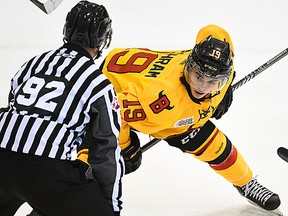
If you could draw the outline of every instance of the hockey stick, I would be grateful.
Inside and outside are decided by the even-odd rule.
[[[277,150],[277,152],[278,156],[284,160],[284,161],[288,162],[288,149],[287,149],[283,147],[279,147]]]
[[[237,82],[236,83],[232,85],[232,91],[233,91],[237,89],[261,73],[272,65],[274,64],[284,57],[288,54],[288,48],[287,48],[275,56],[259,67],[253,71]],[[141,147],[142,152],[144,152],[162,140],[160,139],[154,138],[146,144]],[[287,157],[286,158],[287,160]]]
[[[287,48],[281,52],[259,67],[255,70],[250,73],[233,85],[232,84],[232,89],[233,91],[237,89],[241,86],[255,77],[259,74],[261,73],[272,65],[274,64],[284,57],[288,54],[288,48]]]
[[[56,9],[63,0],[48,0],[44,3],[41,2],[37,0],[30,0],[30,1],[43,11],[47,14],[49,14]]]
[[[159,139],[155,138],[151,140],[147,143],[141,147],[141,149],[142,153],[146,151],[150,148],[152,147],[162,140],[163,139]]]

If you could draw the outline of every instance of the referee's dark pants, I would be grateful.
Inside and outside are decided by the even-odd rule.
[[[62,161],[30,155],[16,153],[0,148],[0,216],[13,216],[21,205],[26,202],[41,215],[56,216],[113,216],[114,214],[111,207],[105,198],[98,184],[94,181],[85,179],[85,174],[81,162]]]

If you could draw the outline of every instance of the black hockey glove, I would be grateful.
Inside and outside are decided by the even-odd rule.
[[[212,118],[216,118],[217,120],[221,118],[228,110],[232,103],[233,99],[233,93],[231,85],[230,85],[226,92],[226,95],[225,93],[224,97],[214,112],[212,116]]]
[[[132,131],[131,131],[130,135],[131,139],[131,143],[128,147],[123,150],[122,151],[122,155],[124,159],[125,165],[125,174],[128,174],[135,171],[140,167],[142,160],[142,152],[140,146],[140,142],[138,137],[136,133]]]
[[[224,96],[222,100],[214,112],[212,116],[212,118],[216,118],[217,120],[221,118],[228,110],[232,103],[233,99],[232,83],[235,77],[236,73],[234,70],[233,79]]]

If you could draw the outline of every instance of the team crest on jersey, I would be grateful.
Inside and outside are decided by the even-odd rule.
[[[194,122],[194,116],[192,116],[192,117],[184,119],[179,120],[174,123],[174,127],[179,127],[183,126],[192,125]]]
[[[118,110],[120,107],[119,101],[118,101],[117,97],[114,97],[111,106],[112,104],[112,109],[114,110]]]
[[[200,117],[198,121],[198,123],[201,119],[205,119],[209,114],[214,112],[215,108],[213,106],[209,106],[207,110],[198,110],[199,116]]]
[[[167,96],[168,95],[163,94],[163,90],[164,91],[163,89],[158,95],[158,99],[153,102],[154,103],[149,104],[150,107],[153,112],[153,113],[157,114],[164,110],[165,109],[169,110],[173,109],[174,106],[170,106],[170,101]]]

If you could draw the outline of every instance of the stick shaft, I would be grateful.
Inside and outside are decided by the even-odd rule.
[[[255,70],[250,73],[233,85],[232,84],[232,89],[233,91],[237,89],[255,77],[259,74],[261,73],[272,65],[279,61],[280,60],[288,54],[288,48],[287,48],[262,65]]]
[[[155,138],[151,140],[147,143],[141,147],[141,149],[142,153],[146,151],[155,145],[163,139],[159,139]]]

